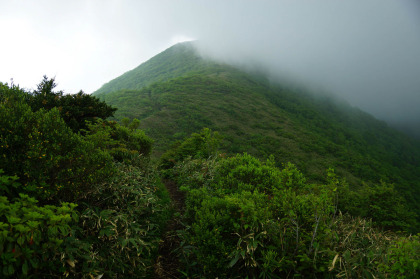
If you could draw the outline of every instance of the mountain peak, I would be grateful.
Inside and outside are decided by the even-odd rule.
[[[326,168],[332,167],[352,185],[359,185],[363,181],[377,181],[382,180],[395,183],[397,190],[403,192],[408,201],[417,212],[419,209],[420,175],[417,170],[420,164],[420,145],[390,128],[386,124],[359,110],[338,102],[327,96],[313,95],[300,89],[295,89],[286,85],[272,85],[261,75],[242,71],[238,68],[203,58],[198,54],[193,41],[174,45],[141,65],[104,85],[95,94],[100,95],[109,104],[118,108],[115,117],[118,121],[125,117],[139,119],[142,127],[155,141],[154,155],[158,155],[165,151],[172,143],[205,127],[218,131],[224,136],[225,152],[230,153],[239,153],[246,152],[261,158],[272,153],[281,163],[292,162],[314,180],[321,179]]]
[[[156,82],[166,81],[172,78],[178,77],[192,71],[197,71],[204,68],[206,62],[198,55],[194,41],[188,41],[175,44],[137,67],[110,81],[94,92],[93,94],[97,96],[124,89],[132,89],[137,90]]]

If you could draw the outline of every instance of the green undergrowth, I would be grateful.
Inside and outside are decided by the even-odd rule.
[[[181,188],[186,194],[186,212],[184,216],[185,228],[178,233],[183,241],[179,251],[179,256],[184,264],[186,274],[191,278],[212,278],[218,276],[225,278],[266,278],[313,277],[378,278],[382,277],[397,278],[413,278],[418,275],[420,259],[419,254],[420,244],[418,236],[407,236],[389,231],[381,230],[375,222],[341,213],[338,208],[340,193],[346,187],[344,183],[338,180],[331,169],[326,175],[329,183],[322,185],[306,183],[303,175],[291,164],[282,169],[275,168],[273,161],[263,162],[249,155],[245,154],[229,158],[215,159],[187,159],[175,167],[173,174]]]
[[[14,85],[0,84],[0,260],[2,264],[0,271],[2,278],[45,278],[58,277],[81,278],[153,278],[153,268],[163,230],[170,217],[170,200],[159,174],[152,165],[150,158],[153,141],[142,131],[138,129],[138,122],[134,121],[122,125],[102,119],[102,110],[116,111],[94,97],[78,94],[74,99],[65,97],[59,92],[52,91],[54,82],[45,78],[36,93],[27,92]],[[53,105],[74,102],[74,107],[66,112],[67,119],[61,115],[63,108]],[[86,120],[87,114],[90,122],[74,123],[75,119]]]
[[[349,198],[348,184],[337,176],[332,168],[325,172],[325,183],[311,183],[291,162],[278,169],[273,156],[264,162],[248,154],[240,154],[230,157],[219,154],[206,143],[218,140],[208,129],[198,134],[194,134],[176,149],[169,152],[175,158],[173,167],[165,169],[164,174],[175,180],[186,196],[186,209],[183,219],[185,226],[178,234],[182,241],[177,253],[184,266],[183,273],[189,278],[293,278],[297,277],[324,278],[344,277],[349,278],[414,278],[418,275],[420,259],[418,254],[420,247],[419,237],[396,231],[403,231],[410,226],[404,220],[413,220],[404,205],[384,211],[386,205],[379,203],[357,205],[367,210],[371,216],[352,216],[348,213],[360,198],[372,195],[365,192],[359,192],[357,197]],[[391,186],[389,196],[381,195],[387,188],[378,187],[377,196],[385,197],[386,202],[397,204],[398,198],[393,195]],[[188,145],[196,147],[196,154],[189,153]],[[167,167],[164,157],[162,166]]]

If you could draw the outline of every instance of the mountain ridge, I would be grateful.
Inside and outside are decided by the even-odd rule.
[[[94,93],[97,97],[118,108],[114,119],[119,120],[125,117],[140,119],[142,128],[156,141],[155,156],[160,155],[175,142],[205,127],[218,131],[224,136],[224,151],[230,154],[247,152],[261,158],[273,154],[280,163],[292,162],[313,180],[322,179],[326,168],[333,167],[353,185],[358,185],[363,182],[382,181],[393,183],[419,213],[420,173],[420,143],[391,128],[387,124],[360,110],[327,96],[314,94],[284,85],[271,83],[262,76],[243,71],[235,67],[204,59],[195,51],[192,43],[176,44],[136,68],[111,81]]]
[[[104,84],[97,90],[91,94],[98,96],[122,89],[140,89],[155,82],[164,81],[191,71],[197,70],[204,67],[204,60],[202,60],[197,56],[189,55],[194,48],[193,42],[185,42],[183,43],[179,43],[167,49],[131,70],[128,71],[116,78]],[[191,68],[179,67],[180,61],[187,62],[194,62],[190,65],[195,65]],[[163,60],[165,61],[166,67],[164,68],[159,67]]]

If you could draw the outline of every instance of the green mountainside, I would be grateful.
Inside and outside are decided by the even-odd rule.
[[[178,44],[168,49],[132,70],[118,77],[103,85],[100,89],[96,90],[93,94],[98,96],[104,94],[115,91],[128,88],[133,89],[140,89],[155,82],[163,81],[186,74],[190,72],[206,69],[208,62],[199,58],[198,56],[190,54],[193,50],[193,44],[188,42],[184,43]]]
[[[311,94],[299,89],[273,84],[260,75],[248,73],[234,67],[206,60],[197,55],[191,42],[175,45],[136,68],[109,82],[98,90],[94,94],[109,104],[118,108],[114,118],[120,120],[126,117],[139,119],[141,123],[140,127],[155,140],[154,155],[160,155],[175,142],[205,127],[217,131],[224,137],[223,150],[229,154],[246,152],[263,159],[272,154],[281,163],[293,162],[311,181],[323,181],[326,169],[331,167],[353,187],[357,187],[365,183],[377,183],[381,181],[394,184],[396,189],[405,197],[416,212],[420,212],[420,143],[391,128],[385,123],[360,110],[326,95]]]

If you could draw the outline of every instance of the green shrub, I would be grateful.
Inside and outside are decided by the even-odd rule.
[[[271,165],[266,165],[254,157],[245,153],[246,154],[239,154],[233,157],[221,161],[217,167],[216,172],[217,173],[216,180],[218,183],[218,187],[222,188],[225,192],[230,193],[239,192],[244,190],[247,191],[254,191],[256,190],[270,194],[273,192],[273,189],[277,189],[283,187],[280,178],[280,171]]]
[[[146,158],[150,155],[152,148],[153,140],[146,135],[144,131],[122,126],[113,121],[105,121],[99,120],[94,123],[87,124],[88,130],[86,133],[86,139],[95,144],[96,147],[108,152],[112,155],[114,159],[121,162],[134,163],[139,161],[138,159]]]
[[[69,270],[73,264],[73,259],[63,247],[69,246],[69,238],[73,233],[72,227],[77,223],[78,216],[75,210],[76,204],[70,203],[63,203],[59,206],[46,205],[41,207],[37,205],[37,200],[24,194],[21,194],[11,203],[6,196],[0,196],[0,258],[2,262],[2,275],[8,277],[46,276],[53,274],[63,274]]]
[[[416,235],[414,236],[406,237],[402,237],[393,242],[388,251],[385,262],[380,265],[380,270],[389,275],[390,278],[418,278],[420,271],[420,235]]]
[[[390,232],[382,232],[375,227],[371,221],[342,214],[338,211],[339,199],[348,189],[347,183],[339,179],[331,168],[326,172],[324,184],[309,184],[299,170],[293,164],[286,164],[282,171],[276,168],[271,157],[267,162],[262,162],[247,154],[227,158],[215,157],[208,159],[196,159],[188,158],[176,164],[172,172],[182,190],[186,192],[186,212],[183,219],[188,225],[179,234],[183,241],[178,253],[185,264],[186,274],[191,277],[256,278],[317,277],[327,278],[340,277],[352,278],[405,277],[414,278],[418,271],[418,237],[406,238]],[[376,193],[388,193],[389,189],[385,187]]]
[[[97,186],[86,198],[86,204],[82,204],[80,219],[81,233],[80,237],[89,241],[91,245],[89,264],[83,269],[85,274],[89,273],[95,276],[104,275],[108,278],[120,277],[135,278],[142,278],[148,276],[153,272],[152,268],[157,250],[162,229],[167,220],[167,204],[162,203],[158,196],[160,191],[157,174],[153,171],[140,169],[134,166],[118,163],[116,167],[118,171],[110,181]]]
[[[321,254],[317,252],[327,245],[331,220],[335,211],[335,190],[337,182],[332,180],[330,184],[321,186],[306,185],[304,177],[293,165],[289,164],[281,171],[276,168],[272,158],[264,163],[246,153],[231,158],[188,159],[176,165],[174,172],[181,189],[187,192],[187,208],[185,216],[192,226],[182,236],[187,243],[195,248],[183,254],[189,267],[194,263],[203,271],[194,270],[205,276],[226,276],[230,278],[236,276],[264,277],[268,278],[281,274],[285,275],[292,270],[297,274],[307,275],[314,271],[326,273],[331,255],[327,253]]]
[[[340,194],[340,209],[345,212],[347,212],[354,216],[359,216],[372,219],[376,225],[388,230],[401,231],[415,231],[419,225],[416,219],[417,215],[409,209],[405,200],[395,189],[394,185],[380,181],[382,182],[378,184],[363,184],[357,191],[349,191],[345,189]]]
[[[93,144],[87,141],[81,136],[72,132],[61,118],[58,109],[53,109],[47,112],[42,109],[33,113],[27,104],[20,102],[14,102],[9,99],[0,104],[0,153],[3,158],[0,162],[0,169],[4,170],[7,175],[17,175],[22,186],[10,193],[10,197],[14,197],[19,193],[27,193],[40,200],[49,200],[54,199],[58,200],[73,201],[81,194],[89,190],[94,184],[99,183],[111,175],[112,170],[109,166],[111,158],[108,154],[95,148]]]
[[[332,254],[330,261],[329,271],[338,277],[353,278],[394,278],[381,267],[386,263],[386,259],[390,252],[389,247],[398,237],[393,233],[388,231],[382,232],[376,229],[373,225],[372,221],[358,217],[352,217],[348,215],[343,215],[336,219],[333,226],[335,237],[331,238],[330,246],[330,250]]]
[[[194,246],[196,253],[189,261],[197,262],[202,270],[203,274],[214,276],[225,274],[234,274],[235,270],[229,269],[229,263],[237,269],[242,265],[249,267],[254,267],[257,256],[256,251],[249,252],[247,248],[242,245],[237,246],[238,239],[261,232],[261,222],[270,218],[270,213],[265,205],[267,201],[267,196],[256,191],[252,193],[244,191],[244,192],[223,196],[225,197],[215,197],[204,199],[199,207],[196,208],[194,221],[187,237],[190,244]],[[247,243],[245,239],[243,243]]]
[[[217,149],[220,143],[221,137],[218,132],[214,132],[208,128],[204,128],[198,133],[194,133],[180,144],[174,146],[161,156],[160,163],[161,168],[168,169],[174,166],[176,162],[180,162],[184,159],[188,157],[197,158],[202,158],[206,159],[211,156],[215,156],[217,153]]]
[[[87,123],[95,121],[97,119],[105,119],[112,116],[117,109],[108,105],[94,96],[81,91],[76,94],[65,94],[61,91],[57,92],[52,91],[56,87],[55,78],[49,79],[44,75],[42,82],[37,87],[37,89],[28,95],[27,101],[33,112],[43,109],[48,111],[54,108],[58,108],[60,115],[68,126],[76,133],[86,128]]]
[[[167,201],[157,174],[148,162],[153,141],[137,128],[138,122],[134,121],[129,127],[122,127],[114,122],[100,121],[88,124],[90,130],[75,134],[61,118],[59,108],[55,107],[55,97],[47,95],[48,112],[41,107],[34,113],[28,105],[27,94],[14,87],[0,85],[0,258],[4,275],[14,277],[40,277],[107,278],[125,277],[130,278],[151,277],[162,228],[169,217]],[[77,201],[79,212],[75,212],[75,204],[65,203],[60,201]],[[37,103],[42,107],[42,93]],[[52,87],[53,83],[45,83],[45,87]],[[78,106],[72,108],[77,115]],[[84,97],[77,95],[76,99]],[[41,205],[37,205],[37,198]]]

